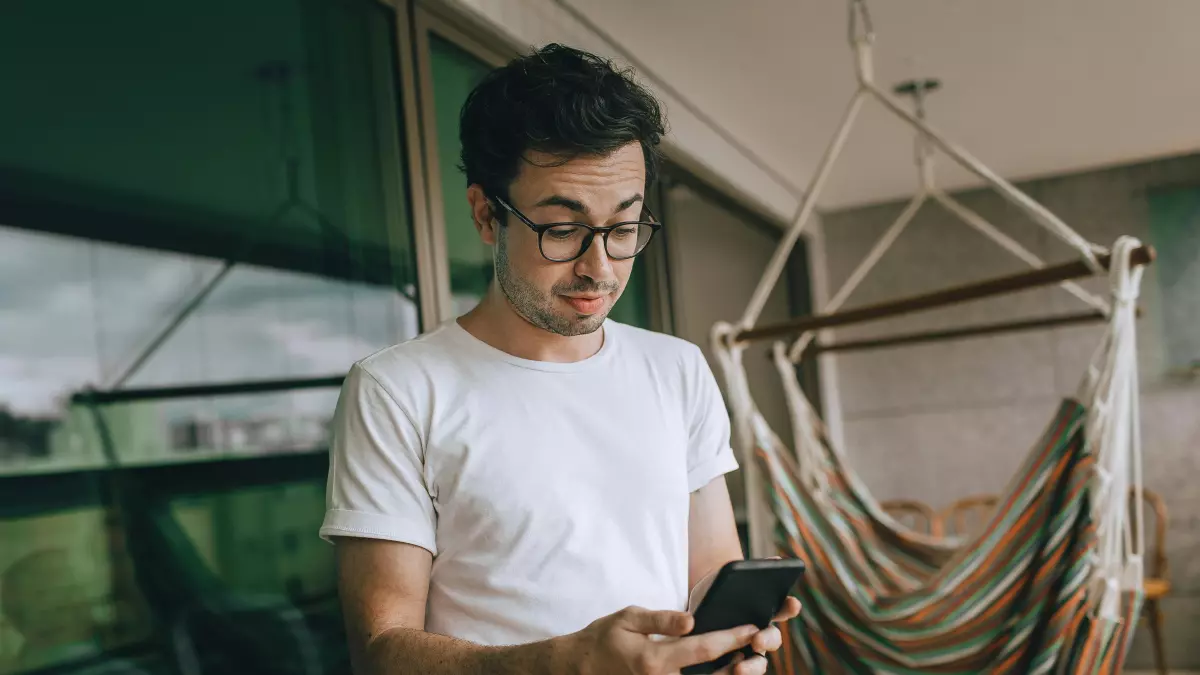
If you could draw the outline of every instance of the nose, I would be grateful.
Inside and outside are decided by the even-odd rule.
[[[586,251],[575,261],[575,272],[578,276],[588,278],[596,282],[603,282],[612,280],[616,278],[609,258],[606,251],[605,243],[602,236],[598,234],[592,239]]]

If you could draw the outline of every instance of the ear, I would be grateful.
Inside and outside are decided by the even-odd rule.
[[[481,186],[477,184],[473,184],[468,187],[467,196],[471,209],[474,224],[483,242],[488,245],[495,245],[497,238],[498,216],[486,196]]]

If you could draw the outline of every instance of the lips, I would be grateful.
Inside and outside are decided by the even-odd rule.
[[[564,296],[564,298],[575,310],[581,314],[592,314],[597,312],[603,307],[604,301],[603,296],[593,297],[578,297]]]

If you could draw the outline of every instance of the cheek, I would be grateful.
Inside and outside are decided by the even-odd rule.
[[[545,294],[551,294],[556,287],[569,287],[573,281],[573,276],[568,267],[540,261],[530,266],[525,273],[527,281]]]
[[[571,271],[569,265],[547,261],[540,253],[537,248],[536,238],[532,241],[521,241],[515,246],[510,245],[507,250],[509,267],[511,272],[523,280],[527,284],[544,292],[548,292],[557,284],[569,284],[571,280]]]
[[[531,232],[524,228],[516,229],[510,224],[509,229],[505,234],[505,252],[510,268],[522,276],[531,278],[536,277],[546,261],[540,254],[536,236],[532,236]]]

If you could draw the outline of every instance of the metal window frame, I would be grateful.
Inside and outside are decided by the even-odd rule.
[[[395,62],[399,77],[402,133],[405,140],[404,159],[408,166],[408,188],[411,222],[416,261],[419,313],[422,332],[432,330],[442,321],[444,314],[444,298],[448,303],[448,275],[445,269],[439,269],[439,251],[445,251],[444,242],[438,239],[439,228],[433,225],[429,187],[430,169],[427,161],[428,154],[421,129],[421,111],[416,58],[419,51],[414,42],[413,19],[413,3],[409,0],[379,0],[393,10],[397,50]]]
[[[456,27],[448,17],[432,12],[425,3],[412,2],[413,19],[411,36],[415,71],[415,91],[420,111],[417,130],[424,150],[424,170],[430,232],[430,258],[427,262],[438,282],[436,309],[440,323],[455,318],[453,303],[446,216],[444,211],[445,189],[442,184],[436,120],[430,34],[434,34],[493,67],[502,65],[507,59],[503,51],[492,48]]]

